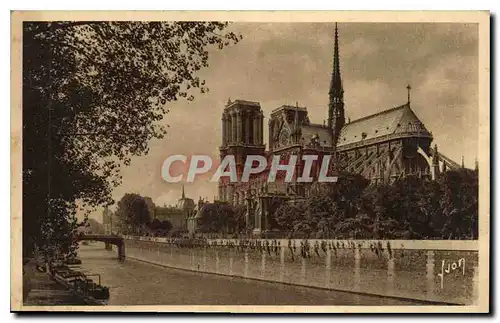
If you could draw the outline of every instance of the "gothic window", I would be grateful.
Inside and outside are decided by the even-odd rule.
[[[282,120],[276,120],[278,121],[274,123],[274,128],[273,133],[274,141],[277,142],[279,141],[279,136],[281,132],[281,130],[284,124],[284,121]]]
[[[280,145],[287,145],[289,142],[290,138],[290,134],[287,128],[285,126],[280,133],[278,138]]]

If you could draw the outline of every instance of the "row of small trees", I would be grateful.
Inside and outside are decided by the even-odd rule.
[[[275,219],[280,229],[293,235],[322,238],[331,237],[374,239],[478,239],[478,180],[477,171],[461,169],[460,170],[444,172],[436,181],[410,176],[399,179],[388,185],[370,185],[366,179],[359,175],[344,174],[336,184],[306,199],[282,204],[275,213]]]

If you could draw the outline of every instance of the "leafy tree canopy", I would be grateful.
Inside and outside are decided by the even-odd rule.
[[[294,235],[309,237],[396,239],[476,239],[478,235],[478,180],[476,171],[462,169],[455,171],[448,171],[441,175],[436,181],[410,176],[399,179],[390,184],[373,185],[369,186],[367,180],[358,175],[343,174],[335,185],[311,195],[308,199],[284,203],[275,212],[274,216],[281,229]]]
[[[41,227],[58,223],[53,217],[61,218],[63,223],[73,217],[78,201],[91,206],[110,204],[112,188],[121,182],[119,167],[130,163],[130,156],[148,154],[148,140],[163,137],[167,129],[160,122],[169,111],[167,102],[184,98],[190,100],[194,99],[195,89],[202,93],[209,91],[204,81],[198,77],[198,70],[209,65],[209,47],[223,48],[239,41],[240,37],[226,30],[227,22],[62,22],[28,22],[23,25],[23,232],[25,250],[29,253],[32,243],[43,244],[47,241],[58,241],[52,232],[63,230],[65,225],[44,232]]]
[[[126,193],[118,203],[118,207],[116,213],[121,222],[122,230],[124,230],[124,233],[140,233],[140,231],[144,231],[145,228],[150,225],[151,221],[151,216],[148,209],[145,199],[140,195],[136,194]]]

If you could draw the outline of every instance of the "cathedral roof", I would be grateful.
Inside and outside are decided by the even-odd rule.
[[[243,100],[236,100],[234,101],[228,101],[226,108],[228,108],[234,105],[240,105],[253,106],[260,107],[260,103],[258,102]]]
[[[191,209],[191,210],[195,208],[195,204],[192,198],[183,198],[179,199],[177,204],[177,208],[182,210]]]
[[[183,210],[192,210],[195,208],[195,204],[193,199],[189,198],[188,199],[185,195],[184,184],[182,187],[182,193],[181,197],[178,201],[177,204],[177,208]]]
[[[421,137],[432,137],[432,134],[426,129],[424,125],[411,109],[409,104],[406,104],[361,118],[345,124],[341,131],[338,141],[337,147],[341,147],[352,144],[358,143],[372,139],[376,139],[385,140],[381,137],[386,137],[399,134],[404,135],[411,135]]]
[[[332,147],[331,134],[331,130],[327,127],[322,125],[316,124],[309,124],[305,125],[302,125],[301,130],[301,136],[306,144],[311,142],[314,136],[318,136],[318,142],[321,147]]]
[[[301,107],[289,105],[287,105],[286,104],[272,110],[271,114],[284,110],[289,110],[293,111],[297,110],[303,112],[307,112],[307,110],[305,107]]]

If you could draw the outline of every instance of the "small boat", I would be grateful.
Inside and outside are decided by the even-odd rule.
[[[109,291],[108,287],[97,284],[83,273],[78,271],[75,271],[67,267],[61,267],[53,270],[51,276],[56,281],[71,291],[76,296],[82,299],[86,304],[93,305],[107,305],[109,301]]]
[[[65,265],[81,265],[82,263],[82,261],[80,259],[76,258],[69,258],[71,259],[66,259],[64,262]]]

